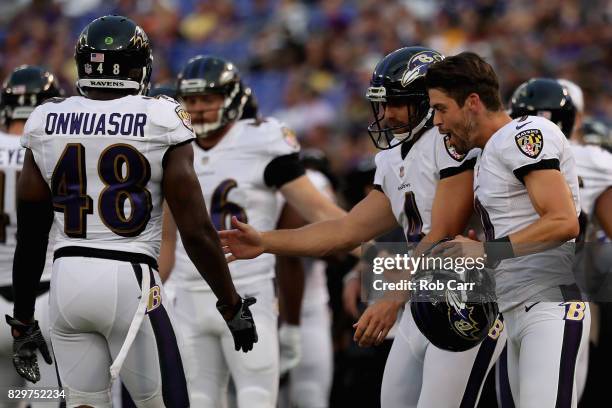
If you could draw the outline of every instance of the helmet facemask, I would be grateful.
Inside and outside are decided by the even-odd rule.
[[[419,93],[397,97],[389,98],[385,96],[385,87],[369,87],[366,96],[371,103],[374,119],[368,127],[368,132],[373,142],[378,149],[391,149],[407,141],[413,140],[425,130],[432,126],[432,117],[433,111],[429,106],[429,101],[426,95]],[[386,124],[385,115],[387,106],[390,101],[395,104],[404,106],[408,111],[408,123],[392,126]]]
[[[217,113],[217,118],[214,122],[204,123],[197,121],[200,115],[210,111],[206,110],[196,112],[188,111],[192,117],[192,126],[197,137],[201,138],[205,138],[234,121],[238,120],[242,115],[243,109],[248,98],[240,81],[234,82],[223,88],[208,92],[204,91],[190,91],[190,88],[195,89],[201,89],[197,83],[198,80],[183,80],[180,85],[181,98],[179,98],[183,104],[185,104],[184,97],[202,95],[209,93],[219,94],[224,96],[223,103],[220,108],[216,109]]]

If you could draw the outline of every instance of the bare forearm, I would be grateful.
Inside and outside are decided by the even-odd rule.
[[[284,229],[265,232],[262,233],[262,242],[265,252],[287,256],[301,256],[322,257],[341,252],[347,252],[359,245],[360,241],[357,237],[353,237],[342,231],[342,222],[339,220],[329,220],[308,225],[298,229],[284,230]]]
[[[569,219],[563,216],[545,215],[534,223],[514,233],[510,234],[509,238],[512,243],[513,249],[515,256],[522,256],[558,246],[576,237],[579,232],[578,218]]]

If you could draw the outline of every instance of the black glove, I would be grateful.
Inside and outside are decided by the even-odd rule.
[[[221,304],[217,301],[217,308],[221,314],[225,317],[229,315],[233,317],[225,320],[233,336],[235,345],[235,350],[237,351],[241,349],[245,352],[252,350],[253,344],[258,341],[258,337],[256,327],[249,306],[253,305],[257,300],[253,297],[248,297],[244,299],[241,298],[240,302],[234,307]],[[228,313],[230,308],[236,311],[232,314]]]
[[[30,324],[26,324],[6,314],[6,321],[12,328],[12,333],[14,338],[13,345],[13,363],[16,370],[19,375],[34,384],[40,380],[40,373],[37,358],[36,350],[39,350],[47,364],[52,364],[53,361],[44,338],[42,334],[37,321]]]

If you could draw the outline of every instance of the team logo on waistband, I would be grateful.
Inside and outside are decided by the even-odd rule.
[[[581,321],[583,320],[585,316],[586,306],[586,302],[576,301],[572,301],[568,302],[563,302],[558,306],[565,306],[565,313],[564,320]]]
[[[543,141],[544,143],[542,132],[538,129],[527,129],[515,135],[515,141],[518,147],[522,153],[531,158],[537,158],[540,154],[543,148]]]

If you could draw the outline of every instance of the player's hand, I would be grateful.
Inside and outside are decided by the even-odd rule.
[[[47,364],[52,364],[53,361],[49,352],[47,345],[36,320],[31,323],[24,323],[6,314],[6,322],[12,327],[13,343],[13,363],[16,370],[19,375],[34,384],[40,380],[40,373],[37,358],[37,349],[39,350],[44,359]]]
[[[301,359],[301,335],[299,326],[287,324],[282,324],[279,330],[280,361],[279,366],[280,375],[282,376],[289,371],[297,366]]]
[[[230,221],[235,229],[219,231],[220,241],[228,263],[238,259],[251,259],[256,257],[264,252],[261,233],[256,230],[248,224],[240,222],[234,215]]]
[[[480,242],[458,234],[453,240],[443,242],[434,247],[431,252],[433,256],[437,256],[455,258],[470,258],[475,259],[484,257],[484,244]]]
[[[342,297],[343,305],[345,312],[355,319],[359,319],[359,305],[361,293],[361,285],[359,276],[357,276],[349,279],[345,281],[343,289]]]
[[[242,349],[243,353],[252,350],[253,346],[258,340],[257,330],[249,306],[253,305],[257,300],[253,297],[246,297],[248,298],[241,299],[237,306],[232,307],[236,311],[232,314],[230,313],[231,318],[226,318],[227,314],[227,310],[232,306],[225,306],[217,303],[217,308],[224,317],[233,337],[236,351]]]
[[[390,330],[396,322],[398,313],[404,303],[399,301],[387,300],[379,300],[374,304],[369,306],[364,312],[358,322],[353,325],[355,329],[354,340],[361,347],[368,347],[374,345],[380,345],[384,340]]]

